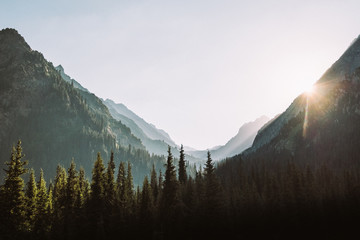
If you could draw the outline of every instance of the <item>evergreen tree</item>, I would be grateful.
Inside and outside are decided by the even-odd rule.
[[[152,190],[152,194],[154,199],[154,203],[158,202],[157,201],[158,193],[159,192],[158,187],[158,183],[157,174],[155,169],[155,165],[153,164],[151,172],[151,176],[150,185]]]
[[[93,222],[93,229],[91,229],[95,231],[96,236],[102,238],[104,234],[104,227],[103,223],[104,219],[103,213],[104,209],[104,193],[106,181],[105,176],[105,168],[100,153],[97,154],[97,159],[94,164],[94,167],[92,171],[91,195],[90,200],[90,205],[91,219]]]
[[[17,233],[26,230],[26,207],[24,189],[24,181],[21,176],[28,171],[23,167],[28,163],[25,161],[21,161],[24,156],[22,153],[21,141],[19,140],[16,147],[17,148],[13,147],[12,150],[10,161],[5,163],[8,167],[6,171],[6,175],[4,184],[2,188],[2,197],[4,201],[2,204],[4,204],[4,218],[8,220],[5,223],[4,229],[10,233],[12,233],[15,238]]]
[[[72,160],[70,166],[68,170],[68,174],[66,188],[66,208],[69,213],[70,217],[73,215],[74,208],[75,208],[79,190],[79,182],[78,175],[76,170],[76,166],[74,162],[74,160]]]
[[[205,194],[204,213],[207,218],[210,222],[220,215],[222,206],[222,200],[220,184],[215,174],[215,169],[213,165],[210,152],[208,151],[207,156],[208,154],[207,159],[204,170],[205,190]]]
[[[178,173],[179,177],[179,181],[181,184],[185,184],[187,180],[186,166],[185,157],[183,146],[184,145],[181,145],[180,152],[179,166]]]
[[[140,218],[143,224],[147,224],[150,225],[152,221],[153,213],[153,206],[154,208],[153,201],[152,190],[148,180],[148,178],[149,177],[145,176],[143,184],[141,193],[140,208]]]
[[[58,236],[62,234],[63,234],[64,229],[65,215],[66,197],[67,179],[67,174],[65,168],[59,165],[58,164],[56,171],[56,173],[54,185],[54,190],[52,191],[53,199],[53,230],[52,232],[54,236]]]
[[[172,155],[170,145],[168,148],[168,156],[167,160],[165,176],[164,185],[162,193],[161,209],[163,220],[168,221],[168,225],[169,224],[174,221],[174,217],[176,216],[177,199],[178,189],[178,182],[176,178],[176,172],[175,167],[173,163],[173,157]]]
[[[116,184],[116,188],[117,196],[119,204],[119,208],[120,214],[122,214],[124,213],[125,203],[127,198],[126,183],[126,175],[124,162],[120,162],[117,178]]]
[[[106,174],[105,196],[106,200],[106,205],[108,205],[110,209],[111,208],[114,206],[116,197],[116,189],[114,177],[115,171],[114,154],[112,151],[111,154],[110,160],[108,163]]]
[[[87,182],[85,176],[85,171],[83,167],[80,167],[79,174],[79,184],[77,193],[76,204],[75,204],[77,209],[80,209],[84,207],[85,201],[89,200],[88,199],[88,193],[86,192]]]
[[[66,235],[70,238],[70,236],[74,233],[76,229],[74,229],[75,225],[74,223],[77,221],[76,216],[77,209],[76,208],[77,199],[79,194],[79,181],[78,174],[76,170],[76,166],[74,162],[74,160],[72,160],[70,166],[68,170],[68,173],[65,196],[66,194],[65,205],[65,220],[64,231]]]
[[[134,189],[132,173],[131,167],[131,163],[129,161],[128,164],[127,170],[126,187],[125,189],[126,193],[126,205],[127,211],[131,214],[133,210],[134,206]]]
[[[115,169],[114,157],[114,153],[112,151],[111,154],[110,160],[108,163],[106,174],[105,193],[104,191],[105,203],[105,213],[104,217],[105,225],[108,230],[113,228],[114,216],[115,216],[114,212],[114,208],[116,205],[116,189],[114,177]]]
[[[49,230],[49,226],[48,209],[48,196],[47,191],[46,182],[43,175],[43,171],[41,168],[40,173],[39,181],[37,183],[37,187],[38,191],[36,197],[36,201],[37,215],[35,224],[34,231],[41,236],[42,235],[47,231]]]
[[[34,170],[32,169],[31,168],[28,184],[27,182],[26,195],[26,213],[27,225],[28,231],[32,231],[34,227],[36,216],[37,211],[36,210],[36,202],[37,188],[35,178]]]

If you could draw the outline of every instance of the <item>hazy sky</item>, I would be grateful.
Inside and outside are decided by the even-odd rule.
[[[202,149],[225,143],[236,134],[241,125],[264,115],[271,117],[285,110],[296,96],[314,83],[360,33],[360,1],[308,1],[304,0],[296,1],[209,1],[168,1],[74,1],[18,1],[0,1],[0,28],[15,27],[32,48],[43,53],[47,60],[55,65],[62,64],[68,74],[101,98],[109,98],[124,104],[147,121],[168,132],[177,143]]]

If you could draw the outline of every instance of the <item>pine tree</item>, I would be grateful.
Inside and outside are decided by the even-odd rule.
[[[26,213],[27,225],[28,231],[32,231],[34,227],[36,216],[37,211],[36,210],[36,202],[37,188],[35,178],[34,170],[32,169],[31,168],[29,180],[27,184],[26,193]]]
[[[79,187],[79,182],[78,175],[76,170],[76,166],[74,162],[74,160],[72,160],[70,166],[68,170],[68,174],[66,188],[66,207],[65,207],[70,215],[70,218],[72,214],[73,215],[74,208],[75,208],[78,195]]]
[[[178,173],[179,177],[179,181],[181,184],[185,184],[187,180],[186,166],[185,157],[183,146],[182,144],[180,150],[179,168]]]
[[[56,173],[54,185],[54,189],[52,193],[53,197],[53,231],[54,236],[58,236],[62,234],[63,234],[64,229],[65,215],[66,197],[67,179],[67,174],[65,168],[59,165],[58,164],[56,171]]]
[[[48,198],[46,184],[43,174],[43,170],[41,168],[40,173],[39,181],[37,183],[37,187],[38,191],[36,197],[36,201],[37,215],[34,230],[37,234],[42,235],[47,231],[49,230],[48,211],[47,213],[48,207]]]
[[[105,178],[105,168],[100,153],[97,154],[97,159],[95,162],[94,167],[92,171],[91,195],[91,198],[92,202],[97,203],[102,205],[103,203],[104,198]]]
[[[69,239],[73,233],[74,233],[76,229],[74,229],[75,225],[74,223],[77,221],[76,217],[76,210],[77,212],[76,206],[77,200],[79,193],[79,181],[78,174],[76,170],[76,166],[73,159],[72,160],[70,166],[68,170],[68,173],[65,196],[66,194],[65,205],[64,232]]]
[[[123,215],[126,201],[127,197],[126,182],[126,175],[124,162],[120,162],[117,178],[116,184],[116,188],[117,196],[119,204],[119,208],[120,214]],[[120,216],[122,217],[124,216]]]
[[[125,187],[126,195],[126,207],[129,214],[132,214],[134,209],[134,189],[132,173],[131,167],[131,163],[129,161],[128,164],[127,172],[126,185],[126,189]]]
[[[143,183],[141,194],[140,209],[140,218],[142,222],[142,223],[151,225],[153,214],[153,208],[154,206],[153,201],[152,190],[148,180],[148,178],[149,177],[145,176]]]
[[[162,193],[161,209],[163,220],[168,221],[168,225],[172,223],[176,214],[176,209],[178,202],[177,196],[178,192],[178,182],[176,178],[176,172],[175,167],[173,163],[173,157],[172,155],[170,145],[168,148],[168,156],[167,160],[165,176],[164,185]]]
[[[2,193],[4,201],[3,203],[5,212],[4,213],[5,219],[9,219],[5,224],[4,229],[15,235],[26,229],[26,207],[24,189],[24,181],[21,176],[28,171],[23,167],[28,163],[25,161],[21,161],[24,156],[22,153],[21,141],[19,140],[16,147],[17,148],[13,147],[12,150],[10,161],[5,164],[9,167],[6,171],[5,169],[6,175],[5,181],[2,189]]]
[[[115,169],[114,157],[114,153],[112,151],[111,154],[110,160],[108,163],[106,174],[105,196],[106,200],[106,206],[107,204],[109,208],[112,208],[114,206],[116,197],[116,189],[114,177]]]
[[[105,168],[100,153],[97,154],[97,159],[94,164],[94,167],[92,171],[91,195],[90,200],[90,209],[91,215],[90,217],[93,222],[92,230],[94,230],[97,237],[102,238],[104,234],[104,218],[103,214],[104,208],[104,193],[106,181],[105,176]]]
[[[205,198],[204,207],[204,211],[205,216],[210,222],[214,220],[221,212],[222,204],[222,195],[219,181],[216,176],[215,173],[215,169],[213,165],[210,152],[208,151],[207,156],[208,154],[207,159],[204,170],[205,189],[205,193],[204,200]]]
[[[115,216],[114,209],[116,205],[116,189],[114,177],[115,169],[114,157],[114,153],[112,151],[111,154],[110,160],[108,163],[106,174],[105,192],[104,196],[105,200],[105,213],[104,217],[105,225],[108,230],[113,228],[114,216]]]
[[[152,190],[152,194],[154,199],[154,203],[158,202],[157,201],[158,193],[159,190],[158,189],[158,183],[157,174],[155,169],[155,165],[153,164],[151,172],[151,176],[150,185]]]

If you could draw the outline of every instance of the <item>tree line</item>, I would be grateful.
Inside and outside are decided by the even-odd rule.
[[[16,147],[12,148],[10,159],[6,164],[4,184],[0,187],[0,239],[104,239],[114,236],[123,239],[160,239],[231,238],[247,238],[266,237],[270,239],[314,237],[347,237],[359,222],[360,210],[360,169],[352,169],[339,174],[324,165],[316,169],[298,165],[291,161],[276,161],[276,159],[246,161],[240,158],[224,161],[215,168],[209,151],[205,166],[197,170],[195,177],[188,176],[183,146],[180,150],[178,166],[174,165],[174,158],[169,147],[164,173],[153,168],[144,178],[141,186],[134,186],[131,163],[121,162],[116,169],[113,152],[106,164],[99,153],[93,167],[91,181],[86,178],[84,169],[77,170],[74,160],[67,169],[61,166],[57,167],[54,182],[46,183],[43,171],[40,171],[37,181],[33,170],[27,170],[20,140]],[[29,176],[26,184],[22,176],[28,172]]]

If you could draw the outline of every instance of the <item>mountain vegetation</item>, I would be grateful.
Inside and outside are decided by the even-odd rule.
[[[335,171],[325,163],[317,168],[305,167],[292,160],[270,159],[245,160],[239,157],[225,161],[215,168],[209,151],[205,167],[197,171],[194,179],[179,164],[178,169],[185,172],[186,177],[182,174],[177,175],[170,146],[169,148],[165,172],[157,171],[155,167],[144,177],[142,186],[134,187],[131,164],[121,161],[116,178],[115,171],[114,155],[107,161],[98,153],[92,171],[92,176],[90,182],[85,176],[83,169],[77,170],[75,162],[71,162],[67,170],[62,166],[57,167],[54,183],[46,184],[41,169],[38,182],[32,169],[25,186],[23,175],[27,170],[20,140],[13,149],[7,166],[5,182],[0,189],[0,235],[1,239],[104,239],[110,236],[120,235],[126,239],[179,239],[206,238],[212,239],[236,237],[256,239],[265,237],[269,239],[293,239],[314,238],[336,239],[349,237],[356,232],[359,217],[360,191],[360,169],[358,165],[349,171]]]
[[[128,127],[113,118],[106,107],[98,97],[84,89],[75,88],[73,81],[64,81],[59,71],[38,52],[31,49],[22,37],[13,29],[0,30],[0,120],[1,124],[0,135],[0,152],[7,152],[18,139],[23,139],[24,147],[28,149],[27,154],[31,167],[38,171],[42,167],[45,173],[44,177],[48,179],[54,174],[57,164],[69,165],[73,157],[87,172],[91,172],[92,165],[95,160],[94,156],[99,152],[108,159],[112,150],[118,158],[114,159],[118,164],[121,160],[136,162],[134,170],[136,179],[142,181],[142,176],[149,171],[153,164],[159,167],[165,162],[165,158],[160,156],[153,156],[148,153],[140,140],[133,135]],[[1,154],[0,159],[2,164],[6,161],[6,157]]]

